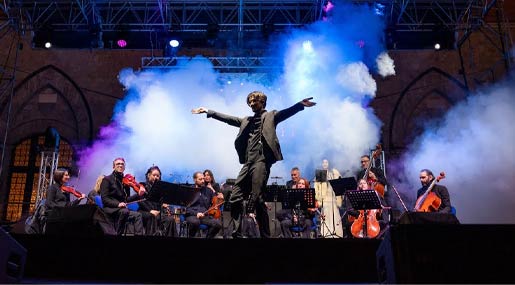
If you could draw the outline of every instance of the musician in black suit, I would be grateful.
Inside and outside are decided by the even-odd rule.
[[[442,213],[451,213],[451,207],[450,196],[448,190],[445,186],[441,185],[437,185],[435,184],[432,190],[441,200],[441,204],[437,211],[437,212]],[[419,176],[422,186],[422,187],[417,190],[417,200],[425,193],[435,178],[431,170],[426,169],[422,169]]]
[[[123,184],[122,180],[124,176],[125,166],[125,160],[122,158],[116,158],[113,162],[113,170],[112,174],[105,176],[100,185],[100,193],[103,205],[103,210],[114,223],[118,235],[123,234],[127,221],[130,219],[134,220],[134,235],[143,235],[143,226],[141,213],[127,209],[127,203],[138,200],[146,193],[145,188],[140,185],[139,193],[131,196],[129,186]]]
[[[215,194],[210,188],[205,186],[204,176],[202,172],[195,172],[193,175],[194,183],[197,194],[193,201],[186,210],[186,220],[189,226],[189,237],[196,237],[201,223],[208,226],[207,238],[214,238],[222,227],[221,221],[208,214],[208,211],[212,205],[213,197],[217,196],[222,199],[224,199],[222,193]]]
[[[243,203],[245,196],[250,195],[249,200],[255,209],[261,237],[270,238],[270,229],[267,208],[263,195],[267,182],[272,164],[283,159],[276,131],[276,125],[307,107],[313,107],[316,103],[309,101],[313,98],[307,98],[288,108],[280,111],[273,110],[269,112],[265,109],[267,97],[263,92],[253,91],[247,95],[247,104],[253,111],[255,115],[241,118],[228,115],[201,107],[192,110],[193,114],[207,113],[207,118],[213,118],[239,128],[239,132],[235,141],[235,147],[239,157],[239,161],[243,166],[236,180],[231,197],[231,215],[234,221],[233,238],[241,238],[241,220],[243,212]]]
[[[360,160],[362,169],[357,173],[356,180],[358,181],[361,179],[369,180],[370,177],[364,177],[365,175],[366,170],[369,166],[371,162],[370,160],[370,156],[368,155],[363,155]],[[372,167],[371,165],[370,169],[375,175],[375,177],[379,183],[380,183],[384,186],[386,186],[388,182],[384,175],[384,173],[381,168]]]
[[[145,175],[146,179],[145,183],[142,183],[147,191],[147,194],[144,196],[146,200],[139,202],[139,207],[138,212],[141,213],[146,236],[147,235],[178,236],[174,219],[171,215],[169,215],[168,205],[164,204],[159,201],[152,201],[148,199],[148,194],[156,182],[161,180],[161,169],[157,166],[151,166],[147,171]]]
[[[301,177],[299,168],[295,166],[291,170],[291,180],[287,181],[286,184],[286,188],[290,189],[299,182],[299,180]]]
[[[46,217],[55,207],[64,207],[73,205],[77,205],[82,199],[86,198],[85,194],[80,194],[82,195],[72,202],[71,201],[69,192],[62,191],[61,188],[64,185],[70,180],[70,176],[68,171],[63,168],[59,168],[54,172],[53,179],[56,182],[50,186],[47,190],[47,194],[45,202],[45,207]]]

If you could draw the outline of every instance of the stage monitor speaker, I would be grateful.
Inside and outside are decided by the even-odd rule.
[[[399,218],[399,224],[459,224],[459,221],[455,215],[449,213],[427,212],[404,212]]]
[[[376,263],[379,282],[388,284],[399,283],[421,283],[442,284],[459,283],[463,284],[476,283],[492,284],[515,283],[512,263],[507,261],[512,259],[515,254],[515,244],[512,240],[515,236],[515,225],[465,225],[443,224],[412,224],[406,225],[390,226],[376,252]]]
[[[23,276],[27,252],[27,250],[15,240],[6,232],[0,227],[0,284],[11,283],[20,283]]]
[[[85,204],[87,205],[82,205],[67,207],[55,207],[50,213],[47,219],[45,234],[54,235],[93,236],[112,235],[116,235],[116,232],[112,223],[101,209],[96,205]]]

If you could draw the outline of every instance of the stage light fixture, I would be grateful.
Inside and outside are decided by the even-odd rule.
[[[125,48],[127,45],[127,41],[123,39],[119,39],[117,42],[118,47],[123,48]]]
[[[45,45],[45,48],[49,49],[49,48],[53,47],[52,46],[51,42],[45,42],[44,47]]]
[[[434,48],[436,50],[440,50],[441,47],[439,43],[435,43]]]
[[[309,53],[314,51],[312,43],[310,40],[307,40],[303,42],[302,45],[304,51]]]
[[[173,48],[175,48],[179,47],[180,44],[178,40],[174,39],[173,39],[169,41],[169,45]]]

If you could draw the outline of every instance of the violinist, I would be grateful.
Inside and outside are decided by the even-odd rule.
[[[216,182],[212,171],[208,169],[207,169],[203,171],[204,177],[205,186],[212,190],[215,193],[220,193],[221,191],[220,185]]]
[[[208,214],[210,208],[217,205],[212,205],[215,196],[216,198],[224,199],[222,193],[215,194],[211,189],[205,186],[204,174],[201,172],[195,172],[193,175],[195,189],[198,193],[186,211],[186,220],[189,226],[189,237],[195,237],[198,233],[200,224],[204,224],[208,226],[207,238],[214,238],[222,227],[221,221]]]
[[[50,186],[47,191],[47,196],[45,201],[46,213],[46,217],[55,207],[65,207],[69,206],[76,205],[83,199],[87,197],[85,196],[87,195],[77,192],[74,188],[64,185],[70,181],[70,174],[66,169],[62,168],[58,168],[54,173],[53,178],[55,183]],[[77,199],[72,202],[71,201],[70,195],[74,195]]]
[[[173,217],[169,215],[163,214],[163,209],[167,209],[168,205],[153,201],[147,200],[138,203],[139,207],[138,212],[141,212],[146,235],[150,235],[177,236],[177,232],[175,222]],[[152,166],[147,171],[145,175],[146,179],[146,183],[142,183],[149,192],[150,192],[155,182],[161,180],[161,172],[158,166]]]
[[[451,213],[451,207],[450,196],[448,190],[445,186],[441,185],[434,185],[431,191],[435,193],[441,200],[441,204],[437,210],[437,212],[444,213]],[[428,188],[435,178],[431,170],[426,169],[422,169],[419,176],[422,186],[421,188],[417,190],[417,199],[425,193]]]
[[[135,211],[129,211],[126,203],[138,200],[144,195],[146,191],[143,185],[140,186],[137,194],[130,195],[131,191],[130,186],[123,183],[125,167],[125,162],[124,158],[116,158],[113,162],[113,172],[109,175],[105,176],[102,181],[100,186],[100,190],[103,206],[103,210],[114,223],[118,235],[123,234],[126,224],[129,219],[134,221],[134,235],[143,235],[142,214]]]

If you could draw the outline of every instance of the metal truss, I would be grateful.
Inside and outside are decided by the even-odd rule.
[[[40,201],[45,198],[48,189],[53,183],[53,177],[54,173],[57,168],[58,164],[59,153],[54,151],[42,151],[41,156],[40,167],[38,179],[38,185],[36,198],[35,205],[39,205]]]
[[[35,30],[51,28],[55,31],[90,31],[92,25],[100,25],[102,31],[153,31],[157,30],[190,31],[205,31],[209,24],[217,24],[220,30],[260,30],[263,24],[272,23],[279,29],[294,26],[301,26],[314,21],[320,17],[323,0],[303,0],[299,1],[285,0],[278,1],[264,0],[202,0],[184,0],[180,1],[164,0],[108,0],[104,1],[82,0],[69,1],[59,0],[37,0],[27,1],[20,0],[11,2],[11,6],[19,6],[24,11],[24,20],[28,29]]]
[[[278,70],[283,67],[279,64],[280,60],[278,58],[266,57],[206,57],[213,65],[215,70],[217,70],[221,72],[242,73],[248,72],[253,73],[265,72],[273,70]],[[177,64],[182,61],[186,61],[205,60],[205,58],[190,58],[190,59],[182,57],[142,57],[141,62],[142,69],[179,69],[183,68],[183,64]]]
[[[70,31],[89,31],[92,25],[99,24],[103,31],[149,31],[162,30],[185,31],[206,31],[209,24],[216,24],[221,31],[241,29],[251,31],[260,30],[264,24],[274,23],[276,29],[305,25],[320,19],[325,0],[302,0],[298,1],[286,0],[186,0],[179,1],[165,0],[95,0],[31,0],[9,1],[3,9],[14,8],[21,9],[27,29],[36,30],[44,28],[51,28],[55,31],[63,30]],[[441,24],[453,29],[461,25],[467,16],[483,14],[495,0],[352,0],[353,3],[374,5],[378,12],[384,15],[389,25],[395,25],[397,29],[410,31],[427,29],[436,24]]]

